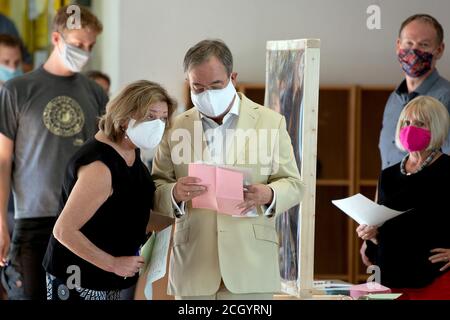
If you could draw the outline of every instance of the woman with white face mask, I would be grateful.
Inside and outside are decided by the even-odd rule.
[[[140,159],[140,149],[152,149],[157,148],[169,123],[169,119],[175,109],[176,104],[163,88],[157,84],[147,81],[138,81],[128,86],[108,105],[106,114],[101,118],[99,126],[100,131],[77,152],[68,164],[62,191],[61,211],[53,231],[44,261],[47,277],[48,300],[114,300],[120,298],[120,291],[131,287],[136,284],[139,271],[145,262],[139,255],[139,249],[146,239],[146,227],[149,220],[155,186],[148,170]],[[79,274],[66,273],[71,266],[77,266]]]

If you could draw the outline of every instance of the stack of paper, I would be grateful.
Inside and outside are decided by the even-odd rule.
[[[243,173],[235,170],[232,170],[205,164],[196,164],[189,164],[189,176],[192,177],[200,178],[201,180],[200,184],[207,186],[207,192],[202,195],[197,197],[192,200],[192,207],[195,208],[209,209],[228,215],[239,215],[242,210],[237,208],[238,205],[244,201],[244,192],[243,188],[244,180]]]
[[[319,295],[340,295],[349,296],[350,294],[350,289],[352,285],[352,284],[339,280],[328,280],[322,281],[324,280],[320,281],[314,281],[313,286],[314,290],[314,294]]]

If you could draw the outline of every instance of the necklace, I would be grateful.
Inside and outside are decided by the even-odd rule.
[[[437,150],[433,150],[432,152],[425,160],[416,171],[411,173],[407,172],[405,168],[407,160],[408,160],[409,156],[409,154],[404,157],[400,165],[401,174],[409,176],[413,174],[415,174],[421,171],[432,162],[437,153]]]

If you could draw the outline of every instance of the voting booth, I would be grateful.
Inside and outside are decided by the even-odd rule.
[[[312,298],[313,292],[314,260],[314,226],[315,204],[317,148],[318,114],[319,86],[320,54],[320,41],[312,38],[303,40],[273,41],[267,42],[267,63],[265,105],[270,108],[284,115],[302,180],[303,186],[303,193],[300,205],[278,216],[276,223],[280,247],[279,255],[280,271],[280,279],[282,286],[282,293],[288,297],[305,299]],[[168,277],[167,272],[163,278],[153,283],[152,299],[174,299],[166,295]],[[147,299],[144,291],[151,291],[151,284],[147,282],[148,272],[140,277],[136,292],[136,299]],[[164,223],[164,227],[152,229],[158,232],[168,225]],[[168,266],[169,254],[166,261]]]
[[[304,192],[299,206],[293,208],[277,217],[277,227],[280,243],[280,254],[279,258],[282,287],[284,293],[300,298],[311,298],[313,293],[314,259],[314,231],[317,149],[319,84],[320,62],[320,40],[314,39],[300,39],[302,40],[272,41],[267,42],[267,60],[265,105],[285,116],[288,131],[291,139],[304,188]]]

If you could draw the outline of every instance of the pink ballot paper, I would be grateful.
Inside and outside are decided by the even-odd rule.
[[[357,299],[362,296],[370,294],[374,294],[391,293],[391,289],[390,289],[375,282],[368,282],[370,283],[366,283],[358,285],[352,286],[350,289],[350,294],[352,298]]]
[[[235,207],[244,201],[243,192],[243,173],[210,165],[202,164],[189,164],[188,175],[191,177],[201,178],[200,184],[207,186],[208,189],[206,193],[192,200],[192,204],[193,208],[211,209],[227,215],[239,215],[242,210]]]

